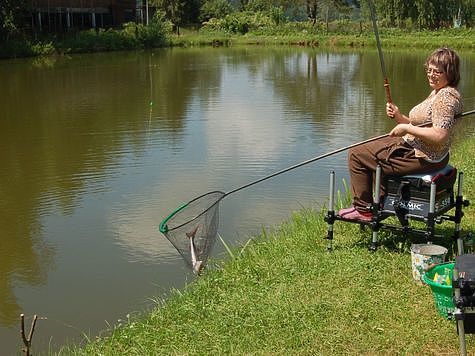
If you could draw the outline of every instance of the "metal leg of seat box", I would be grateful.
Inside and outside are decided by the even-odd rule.
[[[460,257],[464,252],[464,245],[463,240],[460,233],[461,229],[461,221],[463,214],[462,209],[464,204],[463,199],[462,187],[463,185],[463,172],[460,172],[458,176],[457,194],[455,204],[455,216],[454,220],[455,224],[453,239],[457,241],[457,250]]]
[[[380,226],[378,219],[379,215],[380,206],[381,182],[381,178],[382,170],[380,165],[378,164],[376,168],[375,181],[375,189],[373,199],[373,203],[371,209],[373,215],[372,220],[371,226],[372,232],[372,241],[370,246],[370,250],[374,252],[377,248],[378,240],[378,234]]]
[[[431,243],[433,239],[435,231],[435,220],[436,216],[435,212],[436,190],[436,185],[433,181],[430,186],[430,190],[429,211],[426,220],[426,242]]]
[[[455,309],[454,314],[457,325],[457,329],[459,337],[459,350],[461,356],[466,356],[466,344],[464,324],[464,313],[460,305],[456,305]],[[457,301],[461,300],[461,293],[460,286],[459,275],[458,271],[456,267],[454,267],[453,272],[453,280],[454,278],[453,289],[455,305]]]
[[[325,219],[328,225],[327,230],[327,251],[331,251],[333,247],[333,231],[335,218],[334,203],[335,180],[335,172],[331,170],[330,175],[329,198],[328,210]]]
[[[461,356],[465,356],[467,355],[466,350],[466,343],[464,327],[464,316],[463,312],[459,309],[456,309],[454,314],[456,319],[459,337],[459,346],[460,354]]]

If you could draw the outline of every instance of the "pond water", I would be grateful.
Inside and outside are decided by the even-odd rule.
[[[19,314],[25,312],[27,328],[34,313],[39,317],[33,341],[34,351],[54,350],[66,342],[78,342],[151,307],[172,288],[181,288],[195,278],[172,245],[158,231],[159,222],[180,204],[208,191],[219,190],[226,192],[302,161],[388,131],[394,124],[384,115],[385,97],[376,50],[329,51],[294,47],[238,47],[173,49],[136,52],[79,55],[59,58],[6,60],[0,62],[0,285],[0,355],[18,352],[22,344],[19,332]],[[339,189],[347,176],[344,152],[270,179],[226,197],[221,204],[219,232],[229,245],[243,244],[262,229],[276,226],[301,207],[319,208],[326,202],[329,171],[335,170]],[[422,64],[428,51],[388,52],[385,57],[393,98],[405,113],[429,93]],[[475,53],[462,53],[462,90],[466,98],[465,111],[475,108]],[[218,240],[213,253],[214,258],[226,257],[225,250]],[[473,119],[467,119],[465,132],[473,133]]]

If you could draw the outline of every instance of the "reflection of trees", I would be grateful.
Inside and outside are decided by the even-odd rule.
[[[425,59],[425,52],[417,53],[419,52],[405,53],[404,55],[387,52],[384,56],[387,73],[389,78],[392,97],[393,101],[407,114],[410,108],[422,100],[429,94],[430,88],[428,87],[423,68],[423,63]],[[365,86],[369,88],[374,94],[376,102],[383,106],[386,101],[385,92],[383,88],[383,80],[381,72],[379,58],[376,50],[362,55],[360,74],[357,79]]]
[[[154,94],[153,106],[154,116],[159,118],[159,125],[162,130],[169,130],[167,134],[179,134],[183,128],[184,119],[193,94],[197,94],[201,101],[204,102],[219,89],[221,68],[217,64],[219,60],[219,56],[212,50],[205,51],[192,49],[181,49],[177,48],[163,53],[158,60],[154,58],[153,63],[154,69],[152,78]]]
[[[302,117],[311,118],[321,128],[329,129],[337,122],[341,124],[344,120],[357,121],[357,127],[365,132],[365,136],[375,135],[376,122],[388,128],[394,124],[391,120],[382,120],[385,116],[385,94],[381,72],[379,58],[376,51],[346,52],[322,52],[309,50],[298,52],[291,50],[277,51],[267,69],[268,77],[273,81],[276,92],[289,103],[293,110],[298,110],[302,113]],[[421,100],[428,94],[428,90],[422,65],[425,58],[421,53],[414,53],[403,55],[399,54],[394,55],[386,54],[386,65],[390,81],[393,98],[405,113],[414,105]],[[359,120],[362,116],[368,120]]]
[[[360,68],[363,55],[356,53],[332,53],[309,50],[298,52],[279,52],[268,69],[269,77],[276,73],[272,79],[277,93],[289,103],[293,110],[298,110],[304,118],[308,118],[318,124],[314,128],[330,130],[337,124],[341,124],[346,120],[357,121],[352,119],[366,116],[374,117],[376,109],[374,105],[375,99],[372,87],[374,83],[370,81],[371,86],[361,86]],[[358,128],[370,133],[374,132],[374,119],[364,121],[358,120]],[[373,71],[370,78],[374,78],[374,66]]]
[[[0,263],[0,324],[11,325],[18,322],[19,315],[22,311],[13,293],[13,289],[19,282],[34,285],[39,285],[43,283],[46,278],[45,272],[46,266],[50,265],[53,251],[50,247],[41,245],[34,236],[35,232],[31,229],[38,229],[37,222],[37,213],[30,210],[31,216],[24,216],[25,219],[31,219],[31,221],[25,221],[21,218],[13,219],[2,219],[2,239],[0,252],[1,256]],[[29,207],[20,205],[25,202],[17,202],[16,209],[28,208]]]
[[[2,83],[0,133],[0,220],[2,228],[0,234],[0,323],[9,325],[17,319],[21,309],[16,300],[13,290],[19,284],[41,285],[45,282],[54,252],[41,238],[40,216],[49,213],[56,205],[66,215],[80,203],[81,194],[93,184],[103,184],[107,173],[117,165],[121,156],[131,151],[139,155],[151,130],[155,135],[166,135],[165,143],[180,139],[189,102],[194,90],[204,97],[216,90],[219,82],[219,67],[213,64],[217,58],[207,50],[202,61],[181,50],[138,54],[111,54],[79,56],[38,68],[39,62],[29,68],[24,62],[8,65],[0,69]],[[149,100],[153,101],[153,118],[149,121]],[[197,63],[204,67],[196,70]]]
[[[321,121],[332,117],[335,111],[335,107],[339,105],[348,91],[347,89],[351,86],[351,79],[355,70],[355,63],[350,56],[342,56],[335,54],[325,54],[302,52],[291,55],[295,58],[291,61],[281,58],[273,64],[280,67],[276,70],[281,74],[275,80],[275,85],[279,90],[279,94],[287,98],[290,103],[303,113],[313,116],[314,121]],[[318,109],[314,106],[318,103]],[[291,67],[288,63],[292,63]]]

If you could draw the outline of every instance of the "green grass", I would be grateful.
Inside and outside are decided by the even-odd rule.
[[[368,252],[371,231],[360,231],[357,225],[337,222],[335,226],[334,251],[326,252],[326,227],[321,210],[302,209],[272,232],[265,232],[243,248],[235,248],[228,261],[214,261],[215,268],[210,268],[195,282],[182,291],[175,291],[166,302],[159,302],[154,310],[125,325],[104,333],[105,336],[81,346],[65,347],[59,354],[87,355],[250,354],[409,354],[458,354],[458,339],[454,322],[438,316],[429,287],[416,284],[412,278],[409,248],[411,241],[389,234],[381,234],[381,245],[376,253]],[[452,163],[466,172],[464,190],[466,197],[474,199],[475,165],[465,157],[475,156],[475,137],[470,137],[453,148]],[[471,207],[465,210],[463,232],[474,231],[475,209]],[[475,343],[469,337],[468,350],[475,350]],[[451,244],[448,238],[438,244]],[[453,225],[448,224],[447,234]]]
[[[189,31],[183,30],[179,36],[173,34],[170,39],[173,46],[179,46],[232,45],[252,44],[261,45],[289,45],[329,47],[371,47],[377,47],[373,31],[366,30],[360,33],[356,30],[348,33],[319,31],[314,33],[303,31],[291,31],[268,33],[258,33],[252,32],[242,35],[219,32]],[[432,31],[402,30],[390,28],[383,28],[379,31],[382,48],[434,48],[442,46],[448,46],[459,49],[471,49],[475,48],[474,34],[472,29],[455,29]]]
[[[245,34],[233,34],[222,32],[200,30],[200,31],[182,28],[179,35],[158,32],[150,27],[137,26],[140,30],[136,32],[134,24],[126,24],[124,28],[120,30],[81,31],[72,36],[67,36],[63,39],[59,40],[52,36],[40,41],[27,40],[11,41],[0,45],[0,58],[58,55],[56,54],[125,50],[132,50],[162,46],[179,46],[183,47],[198,46],[263,45],[290,45],[332,48],[376,47],[376,41],[370,25],[366,23],[360,28],[359,23],[346,22],[342,23],[337,22],[330,24],[330,30],[326,31],[323,25],[311,26],[309,22],[297,23],[288,23],[282,26],[272,26],[249,32]],[[448,46],[458,49],[474,49],[475,45],[473,29],[469,28],[451,29],[442,29],[434,31],[407,30],[392,28],[380,28],[379,33],[383,48],[434,48],[442,46]]]

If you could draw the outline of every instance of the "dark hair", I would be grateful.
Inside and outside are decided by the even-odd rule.
[[[448,83],[449,86],[456,87],[460,80],[459,62],[460,62],[459,58],[456,52],[451,49],[446,47],[442,47],[434,51],[426,60],[425,64],[426,70],[430,64],[431,64],[444,71],[447,77]]]

